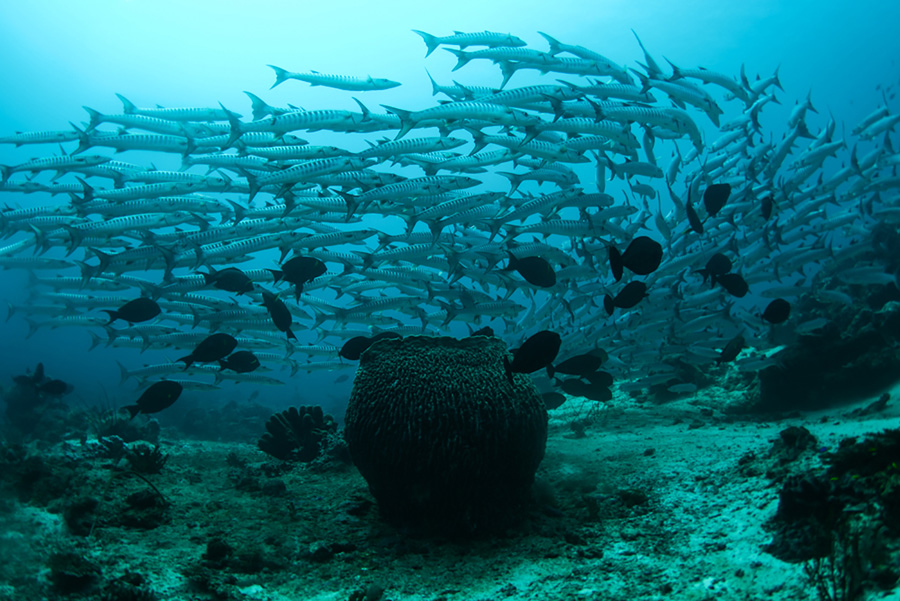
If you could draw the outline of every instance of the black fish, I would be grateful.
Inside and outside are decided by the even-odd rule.
[[[731,192],[731,185],[727,183],[722,184],[713,184],[708,187],[704,193],[703,202],[709,216],[714,217],[724,207]]]
[[[583,376],[595,372],[606,359],[606,353],[601,351],[598,353],[593,352],[575,356],[565,360],[555,366],[551,365],[547,365],[547,373],[549,377],[553,378],[556,373],[568,375]]]
[[[572,378],[556,382],[564,392],[573,396],[581,396],[593,401],[602,402],[608,401],[612,399],[612,394],[608,387],[585,382],[577,378]]]
[[[506,271],[515,270],[528,282],[536,286],[543,287],[551,287],[556,284],[556,275],[551,265],[544,259],[538,256],[534,256],[518,259],[509,251],[509,265],[500,271]]]
[[[217,271],[209,267],[210,272],[202,274],[207,285],[211,285],[217,289],[240,294],[251,292],[254,288],[252,281],[243,271],[237,268],[230,267]]]
[[[135,405],[130,405],[123,408],[129,412],[131,420],[139,413],[149,414],[158,412],[172,405],[179,397],[183,389],[180,383],[166,380],[162,380],[151,385],[140,397]]]
[[[161,310],[158,304],[151,299],[145,297],[141,297],[126,303],[117,310],[103,310],[109,314],[110,319],[107,325],[112,323],[117,319],[122,319],[130,323],[138,323],[146,321],[160,314]]]
[[[611,271],[616,282],[621,280],[623,273],[624,266],[621,254],[615,246],[609,245],[609,260]]]
[[[559,334],[544,329],[530,337],[521,346],[513,352],[513,360],[510,364],[508,357],[504,357],[505,368],[510,384],[513,380],[512,373],[532,373],[547,366],[557,357],[561,344],[561,338]]]
[[[494,331],[490,326],[486,326],[471,333],[470,336],[494,336]]]
[[[263,303],[270,315],[274,324],[278,330],[285,332],[288,339],[297,339],[291,330],[292,316],[286,305],[275,295],[263,289],[262,293]]]
[[[704,284],[709,277],[713,285],[718,277],[727,274],[732,269],[732,262],[728,257],[721,253],[715,253],[708,261],[704,269],[697,270],[703,277]]]
[[[561,406],[567,400],[566,396],[560,393],[550,391],[552,392],[546,392],[541,395],[547,410],[555,409]]]
[[[647,296],[646,291],[647,287],[643,282],[633,281],[627,284],[614,298],[607,294],[604,298],[604,306],[608,314],[611,316],[615,308],[629,309],[638,304],[643,298]]]
[[[582,376],[586,379],[594,386],[611,387],[613,383],[613,376],[607,372],[603,371],[599,371]]]
[[[237,345],[237,340],[229,334],[223,333],[217,333],[211,335],[200,342],[194,350],[188,355],[177,360],[185,362],[185,369],[195,362],[203,363],[217,361],[229,355]]]
[[[260,362],[257,356],[249,350],[241,350],[233,353],[225,358],[218,361],[222,370],[229,369],[239,373],[248,373],[253,371],[260,367]]]
[[[637,275],[649,275],[659,267],[662,257],[662,248],[661,244],[646,236],[640,236],[633,239],[625,251],[621,256],[622,265]]]
[[[749,287],[745,280],[738,273],[728,273],[714,278],[714,281],[722,286],[730,294],[736,297],[740,298],[746,295],[749,291]]]
[[[720,355],[717,359],[717,364],[720,364],[734,361],[744,347],[745,345],[745,340],[742,335],[738,335],[731,339],[722,350]]]
[[[53,396],[60,396],[66,394],[72,390],[72,387],[64,381],[57,379],[51,379],[39,386],[40,392]]]
[[[296,256],[281,265],[281,270],[270,270],[275,278],[276,283],[282,279],[295,285],[295,295],[298,300],[303,288],[303,284],[311,281],[317,277],[326,273],[327,269],[325,263],[320,260],[313,257]]]
[[[686,206],[686,211],[688,219],[689,224],[692,230],[699,234],[703,234],[704,230],[703,225],[693,206],[691,202],[688,202]]]
[[[357,336],[347,340],[339,351],[339,355],[346,359],[355,361],[359,359],[362,353],[372,344],[372,340],[368,337],[362,336]]]
[[[763,198],[761,202],[761,213],[765,220],[769,219],[773,211],[774,201],[773,197],[770,195]]]
[[[784,299],[780,298],[777,298],[771,301],[762,314],[762,318],[771,323],[772,324],[781,324],[789,318],[791,307],[790,303]]]

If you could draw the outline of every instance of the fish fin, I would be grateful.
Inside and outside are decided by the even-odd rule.
[[[272,65],[266,65],[275,71],[276,79],[275,83],[271,86],[270,90],[271,89],[279,85],[288,79],[290,79],[290,72],[286,70],[276,66]]]
[[[121,408],[128,411],[130,416],[129,420],[133,419],[139,412],[140,414],[140,409],[138,405],[128,405]]]
[[[422,31],[413,29],[412,31],[417,34],[421,36],[426,44],[427,50],[425,57],[427,58],[440,44],[440,42],[436,36],[427,33]]]
[[[507,356],[504,356],[504,369],[508,380],[511,386],[514,384],[513,376],[512,367]]]
[[[614,306],[612,297],[608,294],[604,296],[603,304],[604,302],[604,307],[610,317],[614,313]]]

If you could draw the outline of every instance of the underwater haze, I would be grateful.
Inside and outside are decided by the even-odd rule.
[[[892,27],[900,11],[892,2],[780,2],[772,1],[723,5],[716,2],[600,2],[590,6],[578,1],[553,3],[471,2],[430,5],[414,2],[267,3],[264,10],[242,10],[212,2],[160,2],[118,1],[78,3],[38,1],[4,6],[1,39],[7,85],[0,99],[0,121],[3,133],[65,129],[69,122],[87,123],[82,104],[108,114],[121,110],[117,92],[141,106],[224,106],[249,118],[250,108],[244,89],[263,96],[270,105],[355,110],[352,93],[290,81],[270,91],[274,77],[268,63],[292,70],[390,78],[403,84],[397,88],[361,95],[373,110],[381,104],[418,109],[434,104],[426,68],[444,85],[453,77],[467,85],[498,87],[502,78],[495,65],[472,63],[451,75],[454,58],[440,49],[424,60],[424,45],[412,28],[442,35],[452,30],[511,32],[537,48],[545,43],[536,32],[543,31],[567,43],[587,47],[634,69],[642,56],[632,29],[657,58],[737,76],[743,65],[752,79],[778,71],[787,91],[775,93],[782,104],[765,108],[773,140],[784,134],[783,122],[794,103],[810,92],[820,115],[833,115],[843,129],[852,126],[885,101],[884,90],[897,82],[900,44]],[[90,348],[89,335],[77,329],[39,329],[31,336],[21,313],[2,323],[2,377],[6,380],[42,360],[55,375],[74,384],[77,397],[88,403],[106,394],[116,403],[122,403],[129,389],[119,389],[115,359],[133,368],[149,361],[125,349]],[[30,296],[23,271],[7,270],[1,274],[4,301],[20,306]],[[313,374],[300,377],[305,394],[313,397],[310,380],[324,396],[346,397],[347,385],[332,393],[329,379]],[[39,155],[36,148],[2,145],[0,164],[14,164]],[[5,192],[5,207],[33,207],[38,198]],[[178,168],[177,160],[158,156],[146,160],[159,168]],[[522,72],[512,83],[523,85],[539,80],[534,72]],[[295,395],[292,382],[278,394]],[[114,156],[126,160],[140,153],[132,151]],[[39,153],[54,153],[47,145]]]
[[[892,596],[900,580],[900,429],[900,138],[900,3],[880,1],[689,1],[219,2],[204,0],[34,1],[0,6],[0,317],[0,599],[218,599],[364,601],[747,599],[845,601]]]

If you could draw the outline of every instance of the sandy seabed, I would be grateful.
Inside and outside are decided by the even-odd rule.
[[[870,404],[873,398],[826,411],[766,420],[722,413],[738,395],[714,388],[660,405],[616,395],[616,400],[602,408],[574,398],[552,413],[547,448],[535,486],[537,506],[519,525],[496,536],[462,542],[413,535],[382,522],[365,482],[351,465],[322,469],[274,463],[252,444],[172,440],[164,429],[161,445],[170,458],[160,474],[146,476],[168,501],[161,524],[148,528],[125,523],[116,517],[125,497],[150,490],[139,478],[110,478],[112,460],[91,459],[95,495],[100,499],[94,531],[89,537],[71,535],[59,506],[37,507],[6,498],[0,506],[0,552],[6,567],[0,570],[0,599],[23,600],[53,598],[105,599],[101,584],[82,593],[58,594],[52,583],[47,558],[59,550],[77,553],[99,567],[99,581],[134,581],[160,599],[336,600],[492,600],[785,599],[819,599],[800,564],[786,563],[764,552],[773,535],[764,526],[776,511],[780,486],[763,465],[780,431],[790,426],[808,427],[822,449],[834,449],[841,439],[897,428],[900,408],[889,403],[885,411],[870,417],[851,416],[852,409]],[[821,459],[812,451],[783,469],[784,474],[821,469]],[[75,440],[42,451],[48,461],[72,456]],[[592,410],[594,420],[578,438],[569,424]],[[888,599],[897,593],[879,592],[875,598]]]

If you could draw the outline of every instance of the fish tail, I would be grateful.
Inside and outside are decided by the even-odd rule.
[[[561,44],[558,40],[547,34],[539,31],[538,34],[542,36],[549,44],[549,49],[548,53],[553,56],[563,51]]]
[[[612,297],[608,294],[604,296],[603,304],[604,302],[604,307],[610,317],[613,313],[615,308]]]
[[[99,125],[103,122],[104,116],[103,114],[96,110],[86,106],[82,107],[88,112],[90,120],[89,124],[85,131],[88,133],[92,131]]]
[[[116,93],[116,95],[123,104],[123,113],[128,114],[136,114],[137,110],[136,106],[129,100],[121,94]]]
[[[69,125],[75,130],[77,137],[78,135],[79,144],[75,151],[70,154],[74,155],[79,154],[90,148],[92,144],[91,143],[88,133],[78,127],[73,123],[69,121]]]
[[[672,69],[673,73],[669,80],[672,81],[680,79],[684,77],[680,69],[671,61],[665,57],[664,58],[668,63]]]
[[[428,57],[440,44],[440,42],[436,36],[427,33],[422,31],[413,29],[412,31],[416,33],[422,37],[427,47],[427,51],[425,57]]]
[[[444,48],[444,49],[452,54],[457,57],[457,63],[451,71],[455,71],[466,65],[471,59],[470,53],[468,53],[460,49]]]
[[[120,384],[124,384],[128,380],[131,375],[125,366],[121,362],[117,361],[116,362],[120,372]]]
[[[275,71],[276,79],[275,83],[271,86],[270,90],[271,89],[279,85],[285,81],[290,78],[290,72],[286,70],[276,66],[272,65],[267,65]]]
[[[227,109],[220,103],[221,108],[225,111],[229,122],[230,134],[228,139],[222,149],[223,150],[232,146],[244,133],[239,117],[233,112]]]
[[[244,93],[251,99],[251,107],[253,118],[254,120],[258,120],[274,113],[274,109],[258,96],[245,90]]]
[[[803,138],[811,139],[815,139],[815,137],[809,130],[805,122],[805,120],[801,119],[796,126],[797,136]]]
[[[517,69],[518,68],[516,64],[512,62],[508,61],[500,61],[499,66],[503,75],[503,79],[500,86],[500,89],[503,89]]]
[[[401,121],[401,129],[395,139],[400,139],[410,131],[414,123],[411,117],[413,112],[382,104],[382,107],[389,112],[397,116]]]
[[[432,85],[432,89],[433,91],[432,95],[434,96],[438,94],[441,90],[440,91],[440,87],[434,79],[430,74],[430,73],[426,68],[426,74],[427,74]]]
[[[546,371],[549,378],[553,379],[555,375],[555,369],[552,364],[548,364],[546,368]]]

